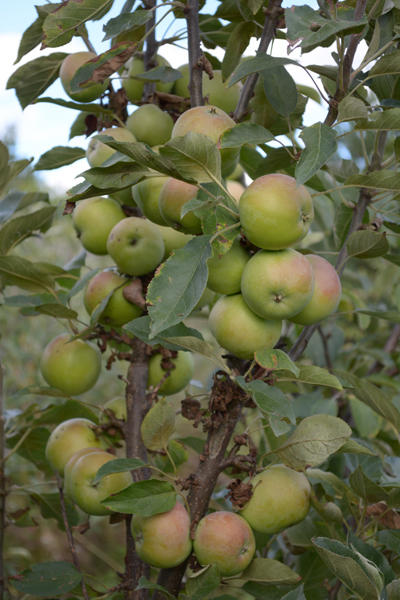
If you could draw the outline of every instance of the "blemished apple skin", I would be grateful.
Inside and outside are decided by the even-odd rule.
[[[159,204],[159,198],[161,190],[168,179],[167,177],[150,177],[132,186],[132,196],[136,204],[147,218],[154,223],[166,226],[166,221],[161,214]]]
[[[145,143],[151,146],[156,146],[166,143],[170,138],[174,123],[171,116],[154,104],[144,104],[131,114],[128,118],[126,124],[127,127],[135,137],[137,141]]]
[[[252,359],[255,352],[264,348],[272,348],[280,338],[283,323],[279,320],[265,320],[256,315],[245,303],[241,294],[220,297],[211,310],[208,321],[211,331],[218,342],[225,349],[239,358],[246,359]]]
[[[85,249],[95,254],[102,255],[107,254],[107,240],[110,232],[116,224],[125,218],[125,214],[117,201],[111,198],[93,197],[78,202],[73,213],[73,222],[81,242]]]
[[[250,242],[260,248],[268,250],[277,250],[286,248],[295,244],[306,236],[313,218],[313,209],[312,198],[305,187],[297,184],[295,178],[282,174],[270,174],[258,178],[250,184],[240,198],[239,205],[240,220],[244,233]]]
[[[208,273],[207,287],[213,291],[221,294],[230,295],[240,292],[241,286],[241,279],[244,268],[250,257],[246,250],[242,246],[237,238],[227,253],[219,256],[213,252],[213,256],[207,261]]]
[[[181,218],[181,209],[187,202],[195,197],[198,192],[198,188],[194,185],[183,182],[173,178],[169,178],[164,184],[160,192],[159,199],[159,206],[160,212],[166,224],[189,234],[198,234],[202,232],[200,219],[191,211],[188,212]]]
[[[51,433],[46,445],[45,453],[48,461],[52,468],[62,474],[67,463],[75,453],[81,450],[95,447],[101,449],[101,441],[95,432],[96,424],[88,419],[82,418],[73,418],[59,424]]]
[[[254,490],[251,498],[240,513],[255,531],[263,533],[275,533],[304,519],[309,511],[311,488],[308,480],[304,474],[293,470],[281,464],[276,464],[268,467],[262,472],[254,477],[252,483]]]
[[[142,99],[145,82],[144,80],[135,78],[135,76],[144,73],[145,69],[143,60],[135,55],[133,58],[128,61],[125,68],[122,73],[122,85],[126,92],[127,96],[131,103],[138,104]],[[156,90],[162,92],[168,93],[172,90],[173,82],[156,82]],[[157,66],[170,66],[170,63],[163,57],[157,54],[156,59]]]
[[[191,352],[178,351],[177,358],[167,359],[173,363],[174,367],[159,389],[159,395],[171,395],[177,393],[185,388],[189,383],[193,376],[194,370],[193,358]],[[148,368],[148,379],[147,386],[156,387],[167,372],[162,367],[162,362],[163,358],[161,354],[155,354],[150,358]]]
[[[103,83],[92,84],[81,88],[81,90],[72,92],[70,84],[77,70],[87,62],[96,57],[95,53],[88,51],[84,51],[71,54],[65,58],[61,65],[59,73],[62,85],[68,96],[77,102],[90,102],[100,97],[103,92],[107,89],[110,80],[107,80]]]
[[[133,516],[131,524],[132,534],[135,540],[135,548],[139,558],[149,565],[160,568],[172,568],[182,563],[189,555],[192,549],[192,543],[190,537],[190,518],[184,506],[177,501],[174,508],[169,511],[149,517],[145,517]]]
[[[102,448],[96,447],[86,447],[79,450],[73,454],[65,465],[63,473],[64,477],[64,486],[63,484],[64,493],[68,498],[72,499],[71,491],[70,486],[70,473],[77,460],[83,456],[89,453],[93,452],[97,452]]]
[[[103,135],[112,137],[115,141],[122,142],[136,142],[136,139],[132,133],[125,127],[114,127],[105,129],[95,136],[90,139],[86,153],[87,160],[92,168],[99,167],[109,158],[113,155],[116,151],[98,139],[98,135]]]
[[[100,374],[101,368],[101,355],[99,351],[96,347],[89,343],[80,339],[71,340],[69,334],[60,334],[47,345],[42,355],[40,365],[42,374],[47,383],[52,387],[56,388],[69,395],[79,395],[91,389],[95,384]]]
[[[294,316],[291,320],[297,324],[306,325],[310,325],[318,322],[324,319],[337,310],[340,301],[342,290],[340,279],[334,267],[325,259],[316,255],[309,254],[305,257],[310,263],[313,269],[314,277],[314,290],[310,301],[301,312]]]
[[[195,555],[202,566],[215,564],[221,576],[231,576],[241,573],[250,564],[255,552],[255,540],[253,532],[245,519],[235,513],[226,511],[217,511],[206,516],[201,519],[196,530],[193,545]]]
[[[120,326],[140,316],[143,312],[141,308],[125,299],[123,294],[124,288],[132,281],[112,271],[102,271],[94,276],[89,282],[86,288],[84,296],[84,300],[85,308],[90,316],[98,305],[115,289],[114,293],[110,297],[107,304],[100,317],[100,322],[116,326]]]
[[[267,319],[289,319],[299,313],[311,299],[314,286],[314,278],[312,266],[305,256],[294,250],[289,248],[281,251],[270,251],[260,250],[250,259],[244,268],[241,283],[241,290],[244,300],[251,310],[261,317]]]
[[[100,516],[110,514],[110,510],[100,502],[109,496],[118,492],[127,487],[133,482],[130,473],[126,472],[109,474],[105,476],[94,486],[92,482],[97,472],[102,465],[116,458],[115,456],[105,451],[100,450],[97,452],[93,452],[85,454],[76,461],[69,474],[69,490],[72,498],[77,505],[87,514]]]
[[[165,249],[163,240],[159,231],[156,225],[145,219],[137,217],[128,217],[119,222],[111,231],[107,241],[107,250],[121,272],[130,275],[137,276],[144,275],[152,271],[159,265],[163,258]]]

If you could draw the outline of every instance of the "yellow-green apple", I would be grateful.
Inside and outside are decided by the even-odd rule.
[[[281,334],[282,324],[281,320],[266,320],[256,315],[247,305],[240,294],[229,296],[224,296],[218,299],[211,310],[209,317],[209,324],[211,331],[220,345],[231,353],[240,358],[247,359],[252,359],[255,352],[264,348],[272,348],[277,342]]]
[[[242,166],[238,163],[235,168],[233,172],[228,176],[228,181],[237,180],[238,180],[244,175],[244,171]]]
[[[214,292],[206,287],[196,306],[194,307],[193,312],[197,310],[199,310],[207,306],[213,306],[218,299],[219,298],[219,294],[214,293]]]
[[[156,225],[145,219],[137,217],[128,217],[119,222],[111,231],[107,243],[107,250],[121,272],[130,275],[138,276],[146,274],[152,271],[159,265],[163,258],[164,254],[164,243],[160,233]]]
[[[314,284],[314,279],[312,266],[305,256],[295,250],[290,248],[273,252],[262,250],[258,251],[248,262],[243,271],[241,286],[242,295],[249,308],[262,318],[269,319],[288,319],[301,312],[310,300],[312,296]]]
[[[102,135],[111,137],[118,142],[136,142],[136,139],[132,133],[125,127],[114,127],[105,129],[90,139],[86,153],[87,159],[91,167],[99,167],[114,154],[116,151],[98,139],[98,135]]]
[[[62,474],[63,474],[65,466],[75,453],[82,450],[95,447],[98,449],[102,446],[101,441],[96,434],[96,424],[90,420],[85,418],[73,418],[60,423],[52,432],[47,442],[45,451],[46,457],[52,468]]]
[[[208,274],[207,287],[212,290],[218,293],[228,295],[235,294],[241,291],[241,279],[244,268],[250,257],[246,250],[241,245],[239,239],[236,239],[228,252],[220,256],[213,249],[213,256],[207,261],[208,269]]]
[[[165,248],[164,256],[163,260],[166,260],[172,253],[176,249],[184,247],[193,236],[189,234],[186,234],[171,227],[158,225],[158,228],[163,239]]]
[[[281,464],[277,464],[269,466],[252,480],[253,490],[253,495],[240,513],[255,531],[266,533],[275,533],[304,519],[309,511],[311,487],[305,475]]]
[[[291,319],[296,323],[303,325],[310,325],[318,322],[330,315],[337,309],[341,296],[341,284],[339,276],[333,266],[325,259],[316,255],[311,254],[305,256],[310,263],[312,267],[314,275],[314,290],[311,299],[302,311],[296,315]]]
[[[177,393],[185,388],[192,378],[194,369],[193,360],[191,353],[183,351],[178,351],[176,358],[165,358],[160,354],[156,354],[151,357],[149,361],[148,374],[148,379],[147,383],[148,387],[155,387],[163,380],[159,390],[160,395],[169,395]]]
[[[137,56],[133,56],[126,64],[122,74],[122,85],[130,102],[137,105],[142,99],[145,82],[143,79],[139,79],[135,76],[145,73],[145,69],[143,60]],[[156,82],[156,90],[162,92],[168,93],[172,90],[173,82]],[[170,66],[170,64],[164,57],[157,55],[155,60],[156,66]]]
[[[124,396],[116,396],[105,403],[103,407],[104,411],[100,419],[101,422],[107,422],[108,420],[107,412],[111,411],[117,419],[126,421],[127,416],[126,401]]]
[[[239,203],[240,199],[246,188],[239,182],[234,180],[228,180],[227,183],[227,188],[229,192],[233,197],[239,205]]]
[[[130,186],[126,188],[109,194],[110,197],[118,201],[121,205],[134,206],[135,206],[135,203],[132,196],[132,187]]]
[[[115,458],[115,456],[105,451],[98,451],[85,454],[78,459],[70,470],[68,488],[72,498],[77,505],[85,512],[90,515],[106,515],[111,512],[101,501],[109,496],[118,492],[127,487],[133,482],[130,473],[126,472],[109,474],[102,478],[97,484],[93,485],[93,480],[100,467]]]
[[[232,112],[235,110],[240,94],[240,84],[235,84],[228,88],[226,84],[222,81],[222,72],[219,70],[214,70],[212,79],[203,71],[202,88],[203,96],[207,98],[208,104],[214,105],[228,113]],[[175,81],[173,91],[176,94],[185,98],[191,96],[188,89],[190,76],[189,71],[189,65],[185,64],[178,68],[183,77]]]
[[[91,389],[95,384],[100,374],[101,366],[101,356],[99,350],[91,344],[81,339],[71,340],[70,334],[60,334],[47,345],[42,355],[40,365],[42,374],[47,383],[52,387],[56,388],[69,395],[79,395]]]
[[[95,254],[103,255],[107,253],[107,240],[110,232],[116,224],[125,218],[125,214],[117,201],[111,198],[101,197],[93,197],[78,202],[75,206],[73,214],[73,222],[79,238],[85,249]]]
[[[77,460],[86,454],[93,452],[98,452],[100,448],[95,446],[91,446],[93,447],[82,448],[74,453],[69,459],[65,465],[63,470],[64,480],[63,484],[64,493],[68,498],[72,499],[72,496],[70,486],[70,473]]]
[[[62,62],[59,73],[62,85],[68,96],[77,102],[81,102],[86,103],[95,100],[100,97],[103,92],[107,89],[110,80],[107,80],[103,83],[94,83],[81,87],[81,89],[77,91],[71,91],[71,82],[75,74],[79,68],[92,59],[96,57],[95,53],[88,51],[83,51],[68,55]]]
[[[145,143],[151,146],[156,146],[166,143],[170,138],[174,123],[171,116],[166,112],[162,110],[155,104],[144,104],[134,111],[127,119],[126,125],[131,132],[135,137],[137,141]]]
[[[202,232],[200,219],[191,210],[181,217],[181,208],[189,201],[196,197],[199,189],[195,186],[173,178],[169,178],[162,187],[159,198],[159,204],[160,212],[166,223],[171,226],[191,234],[198,234]]]
[[[160,568],[172,568],[182,563],[189,555],[192,549],[192,543],[190,537],[190,519],[186,509],[178,501],[170,511],[148,517],[133,516],[131,523],[132,534],[135,540],[135,548],[139,558],[149,565]]]
[[[109,270],[105,270],[95,275],[89,282],[86,288],[84,296],[84,300],[85,308],[90,316],[98,305],[111,293],[106,306],[102,312],[99,321],[103,323],[115,326],[121,326],[130,321],[140,316],[143,312],[141,308],[126,299],[124,295],[124,288],[130,284],[131,280],[119,275],[115,271]]]
[[[203,566],[215,564],[221,576],[231,576],[241,573],[252,561],[256,549],[254,534],[245,519],[235,513],[226,511],[219,511],[209,514],[202,518],[197,527],[193,543],[194,552],[199,563]]]
[[[268,250],[277,250],[286,248],[295,244],[306,236],[313,218],[313,208],[312,199],[306,188],[302,185],[298,185],[294,178],[283,174],[268,174],[260,177],[253,181],[240,198],[239,206],[240,220],[244,232],[249,241],[260,248]]]
[[[132,196],[136,204],[147,218],[154,223],[161,225],[166,225],[166,220],[161,216],[159,205],[159,198],[162,187],[168,179],[167,177],[159,176],[147,178],[131,187]]]

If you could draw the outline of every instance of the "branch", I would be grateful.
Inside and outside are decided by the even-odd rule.
[[[3,561],[4,559],[4,547],[5,525],[6,499],[5,461],[5,437],[4,414],[3,380],[3,370],[0,363],[0,600],[3,600],[5,594],[4,565]]]
[[[193,107],[203,105],[202,83],[203,69],[201,62],[202,54],[200,45],[199,10],[199,4],[198,0],[188,0],[184,12],[186,17],[188,37],[188,49],[190,72],[190,79],[189,86],[191,105]]]
[[[152,17],[146,23],[146,46],[143,59],[145,72],[156,66],[155,60],[157,51],[156,32],[156,11],[154,7],[156,6],[156,0],[145,0],[144,3],[146,9],[151,11]],[[156,89],[156,82],[146,82],[144,86],[143,97],[144,102],[148,101],[154,93]]]

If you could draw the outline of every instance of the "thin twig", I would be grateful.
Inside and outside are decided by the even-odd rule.
[[[157,50],[156,31],[156,0],[145,0],[144,4],[146,9],[150,11],[152,16],[146,23],[146,46],[143,59],[145,72],[156,66],[156,62],[155,62]],[[149,81],[145,82],[142,101],[147,102],[153,95],[156,89],[156,83]]]
[[[190,93],[191,106],[194,107],[203,105],[202,83],[203,71],[201,60],[202,54],[200,44],[199,9],[199,4],[198,0],[188,0],[184,10],[187,24],[188,40],[188,50],[190,73],[189,89]]]
[[[4,558],[4,546],[5,524],[6,500],[6,484],[4,468],[5,444],[5,434],[4,411],[4,398],[3,375],[3,369],[0,363],[0,600],[3,600],[5,593],[4,566],[3,560]]]
[[[319,325],[317,329],[321,339],[323,347],[325,361],[327,368],[330,372],[333,372],[333,367],[332,360],[331,360],[327,337],[321,326]]]

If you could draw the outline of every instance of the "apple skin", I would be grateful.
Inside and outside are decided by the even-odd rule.
[[[292,249],[288,249],[272,252],[260,250],[249,260],[244,269],[241,284],[241,289],[244,300],[252,311],[261,317],[267,319],[289,319],[302,311],[312,297],[314,284],[314,279],[312,266],[305,256]]]
[[[125,127],[113,127],[105,129],[95,136],[90,139],[86,153],[87,160],[92,168],[99,167],[114,154],[116,151],[98,139],[98,135],[104,135],[112,137],[115,141],[122,142],[136,142],[136,139],[132,133]]]
[[[340,279],[333,266],[325,259],[316,255],[305,255],[305,257],[310,263],[312,267],[314,275],[314,290],[310,301],[301,312],[291,319],[295,323],[303,325],[310,325],[318,322],[324,319],[337,310],[340,301],[342,289]]]
[[[63,490],[64,488],[64,493],[68,498],[73,499],[70,486],[70,474],[73,467],[79,458],[89,453],[94,452],[98,452],[101,448],[93,446],[94,447],[83,448],[77,451],[73,454],[65,465],[63,472],[64,478],[64,483]]]
[[[95,433],[96,424],[88,419],[84,418],[73,418],[60,423],[52,432],[47,442],[45,451],[46,457],[52,468],[62,474],[67,463],[75,453],[82,450],[95,447],[99,449],[102,445],[100,440]]]
[[[115,473],[105,476],[100,482],[93,486],[92,481],[100,467],[104,464],[116,458],[115,456],[105,451],[87,453],[79,458],[72,467],[69,474],[69,489],[73,500],[86,514],[100,516],[109,514],[112,512],[100,502],[107,497],[118,492],[127,487],[133,482],[129,472]]]
[[[195,197],[198,192],[198,188],[194,185],[170,177],[163,186],[160,193],[159,200],[159,204],[160,212],[166,223],[171,226],[190,234],[198,234],[202,232],[200,220],[191,210],[181,218],[181,209],[187,202]]]
[[[204,97],[208,99],[208,103],[218,107],[227,113],[232,113],[235,109],[240,95],[241,85],[235,84],[229,88],[222,80],[222,72],[219,70],[213,70],[214,77],[210,79],[207,74],[203,71],[202,89]],[[186,98],[190,96],[188,87],[190,78],[189,69],[189,65],[185,64],[178,68],[182,75],[181,79],[175,80],[173,93]]]
[[[213,291],[218,293],[228,295],[240,293],[241,285],[241,279],[244,268],[250,258],[247,252],[240,244],[239,239],[236,239],[228,252],[221,256],[216,255],[214,250],[213,255],[207,262],[208,268],[208,274],[207,287]]]
[[[109,194],[109,196],[119,202],[122,205],[133,206],[137,205],[133,199],[132,194],[132,188],[131,186],[129,187]]]
[[[44,378],[49,385],[60,390],[66,394],[73,396],[81,394],[92,388],[95,384],[100,374],[101,368],[101,356],[100,352],[96,347],[89,343],[80,339],[70,340],[70,334],[60,334],[47,345],[42,355],[40,365],[41,371]]]
[[[172,568],[182,563],[189,555],[192,549],[192,543],[190,537],[190,518],[184,506],[177,501],[174,508],[169,511],[149,517],[145,517],[133,516],[131,523],[131,528],[132,534],[135,540],[135,548],[139,558],[149,565],[160,568]]]
[[[277,342],[281,335],[282,323],[278,320],[264,320],[251,311],[243,299],[241,294],[220,297],[211,310],[208,322],[212,333],[221,346],[236,356],[243,359],[252,359],[255,352],[264,348],[272,348]]]
[[[138,306],[126,300],[123,294],[124,288],[131,283],[131,280],[120,276],[114,271],[106,270],[95,275],[89,282],[84,295],[84,300],[85,308],[90,316],[101,301],[105,298],[115,289],[109,300],[106,307],[103,311],[99,320],[100,322],[115,326],[121,326],[142,315],[142,309]]]
[[[230,194],[231,194],[238,204],[243,193],[244,193],[246,189],[240,182],[233,180],[228,180],[227,184],[227,188]]]
[[[112,411],[117,419],[121,420],[126,421],[127,415],[126,400],[124,396],[116,396],[105,403],[103,407],[105,411],[107,410]],[[104,423],[108,422],[108,417],[106,413],[107,412],[103,412],[99,422]]]
[[[76,230],[79,238],[84,248],[94,254],[103,255],[107,254],[107,240],[110,232],[116,224],[125,218],[125,214],[117,201],[111,198],[93,197],[78,202],[75,207],[72,218]]]
[[[92,84],[82,88],[81,90],[72,92],[70,87],[70,83],[78,69],[87,62],[96,57],[95,53],[88,51],[84,51],[71,54],[65,58],[61,65],[59,73],[62,85],[68,96],[77,102],[87,103],[97,99],[107,88],[109,83],[108,79],[101,84],[100,83]]]
[[[123,273],[136,276],[144,275],[152,271],[159,265],[163,258],[165,249],[163,240],[156,226],[149,221],[138,217],[128,217],[119,222],[111,231],[107,243],[107,248],[108,252],[115,262],[119,270]]]
[[[297,184],[295,178],[282,174],[271,174],[260,177],[252,182],[242,195],[239,204],[240,221],[244,232],[248,240],[260,248],[268,250],[277,250],[286,248],[295,244],[305,237],[309,229],[313,216],[312,198],[305,187]]]
[[[168,177],[158,177],[149,177],[131,187],[133,199],[144,215],[146,217],[151,221],[159,225],[166,225],[166,221],[161,214],[159,206],[159,198],[162,187],[168,181]]]
[[[254,490],[252,497],[240,513],[255,531],[263,533],[275,533],[304,519],[309,511],[311,487],[305,475],[280,464],[276,464],[268,467],[262,472],[254,477],[252,483]]]
[[[254,535],[246,520],[236,513],[225,511],[217,511],[206,516],[201,519],[196,530],[193,545],[195,555],[201,565],[215,564],[221,576],[231,576],[241,573],[252,562],[256,547]]]
[[[128,117],[126,124],[127,127],[139,142],[145,143],[151,146],[156,146],[166,143],[170,138],[174,123],[171,116],[166,112],[162,110],[155,104],[143,104]]]
[[[189,384],[194,372],[193,358],[191,352],[178,351],[177,357],[169,359],[175,367],[159,388],[159,394],[164,396],[175,394],[184,389]],[[161,354],[155,354],[150,358],[148,368],[148,376],[147,387],[153,387],[157,386],[161,379],[165,376],[166,372],[162,367],[163,358]]]
[[[142,99],[144,89],[145,81],[134,77],[137,75],[143,74],[145,70],[144,63],[142,59],[136,56],[127,62],[122,73],[122,85],[130,102],[137,105]],[[156,90],[162,92],[168,93],[172,90],[173,82],[156,82]],[[170,63],[163,57],[157,54],[155,62],[156,62],[156,66],[170,66]]]
[[[192,235],[186,234],[171,227],[158,225],[158,229],[164,241],[165,251],[163,260],[166,260],[172,253],[176,249],[184,247],[193,237]]]

